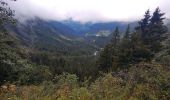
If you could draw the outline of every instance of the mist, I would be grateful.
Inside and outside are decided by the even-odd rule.
[[[70,19],[70,18],[76,21],[85,22],[98,22],[117,21],[132,21],[140,19],[144,14],[144,12],[148,9],[150,9],[152,13],[154,11],[156,7],[160,7],[161,11],[166,13],[166,18],[170,18],[170,5],[169,7],[170,1],[168,0],[18,0],[15,2],[8,1],[9,5],[15,12],[16,18],[22,21],[33,18],[37,17],[41,18],[45,20],[53,20],[58,21]]]

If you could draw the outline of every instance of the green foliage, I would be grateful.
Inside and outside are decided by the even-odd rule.
[[[15,92],[10,91],[10,90],[6,92],[2,91],[0,93],[0,98],[3,99],[7,98],[22,99],[26,99],[31,100],[29,99],[44,100],[97,100],[149,100],[169,100],[170,90],[170,83],[169,85],[170,79],[170,73],[168,69],[167,71],[167,66],[164,66],[157,63],[139,63],[141,64],[136,64],[131,66],[131,68],[126,71],[119,71],[106,74],[105,74],[97,79],[89,85],[83,86],[81,86],[76,75],[72,74],[64,73],[58,76],[54,79],[54,82],[46,81],[42,84],[38,86],[19,86]]]
[[[151,17],[150,12],[148,9],[145,13],[144,18],[139,21],[139,26],[136,27],[136,30],[140,32],[141,32],[141,36],[143,40],[143,41],[147,41],[146,40],[148,37],[149,28],[150,18]]]
[[[118,45],[119,47],[120,38],[120,34],[119,29],[117,26],[115,30],[113,33],[113,35],[111,41],[108,45],[106,45],[104,49],[101,51],[99,59],[97,65],[98,63],[99,70],[106,72],[113,69],[113,66],[117,66],[119,64],[115,63],[117,62],[117,54],[119,53],[117,53],[119,50]]]
[[[130,34],[130,26],[128,26],[124,37],[121,40],[118,26],[114,31],[111,43],[110,43],[101,51],[99,59],[97,62],[97,68],[95,65],[96,57],[92,55],[82,55],[83,51],[78,53],[77,54],[75,50],[76,55],[68,55],[65,51],[61,54],[60,52],[51,52],[46,49],[45,50],[36,50],[32,48],[27,48],[20,44],[18,40],[3,30],[0,34],[0,84],[4,84],[0,89],[0,99],[4,100],[9,99],[20,100],[24,99],[25,100],[139,100],[169,100],[170,96],[170,75],[169,68],[170,54],[168,46],[166,50],[158,53],[160,47],[162,47],[163,36],[166,31],[166,28],[163,23],[163,13],[157,8],[153,15],[154,16],[150,16],[149,9],[145,14],[145,18],[140,21],[139,26],[136,31]],[[9,82],[17,85],[17,88],[11,89]],[[97,71],[110,72],[102,75]],[[71,42],[75,45],[77,43]],[[86,49],[91,50],[90,47]]]
[[[143,41],[146,44],[144,45],[148,45],[150,50],[155,53],[160,51],[162,47],[162,46],[161,42],[165,40],[166,39],[165,34],[168,30],[166,26],[165,26],[163,21],[165,18],[163,17],[165,13],[161,13],[160,9],[158,8],[157,7],[152,16],[150,16],[150,14],[149,9],[145,14],[145,16],[139,24],[140,29],[139,27],[137,30],[137,31],[141,31],[142,35],[141,33]]]
[[[116,47],[120,40],[120,34],[119,29],[120,28],[116,27],[114,33],[113,31],[113,36],[111,40],[111,44],[112,42],[113,47]]]
[[[13,83],[20,84],[28,84],[32,83],[36,84],[45,80],[46,80],[50,79],[51,75],[51,73],[47,67],[36,65],[32,63],[27,59],[26,58],[28,57],[24,57],[26,54],[22,52],[25,51],[20,45],[17,40],[12,37],[12,36],[8,34],[3,34],[0,41],[0,84],[3,84],[4,82],[8,82],[8,81]]]
[[[60,85],[66,85],[72,88],[76,87],[78,84],[77,85],[78,80],[78,77],[76,75],[67,73],[64,73],[58,76],[54,77],[53,81],[58,83]]]
[[[170,77],[169,76],[169,72],[166,68],[166,66],[162,66],[158,64],[148,64],[142,63],[138,65],[135,65],[137,66],[131,68],[129,72],[131,78],[132,75],[134,80],[138,83],[134,83],[136,84],[134,93],[137,98],[150,99],[155,99],[153,98],[159,99],[163,99],[165,100],[169,98],[169,96],[168,96],[170,92],[169,89],[170,84],[168,82]]]
[[[112,45],[108,44],[101,52],[99,59],[97,62],[97,64],[99,68],[99,70],[106,71],[108,71],[109,68],[110,70],[113,63],[111,62],[113,61],[112,58],[112,54],[113,50],[112,52],[113,48],[112,50]]]
[[[124,89],[123,86],[124,88],[125,83],[121,78],[117,77],[113,77],[112,74],[108,74],[103,77],[97,79],[91,86],[91,92],[93,96],[93,99],[96,100],[110,100],[114,99],[117,100],[122,98],[118,95],[121,95]]]
[[[76,89],[75,89],[72,91],[69,97],[69,100],[91,100],[92,99],[92,95],[90,94],[88,89],[83,87],[80,88]]]
[[[0,20],[0,26],[2,27],[3,24],[7,22],[14,22],[15,21],[13,17],[14,15],[14,11],[9,8],[7,3],[5,2],[7,1],[1,0],[0,3],[0,10],[1,8],[0,13],[1,13]],[[1,29],[2,29],[2,28],[1,27]]]
[[[130,26],[128,26],[124,36],[122,39],[120,39],[118,27],[116,28],[111,41],[109,45],[112,45],[109,47],[110,46],[106,46],[100,55],[99,61],[102,62],[102,70],[107,71],[111,69],[112,70],[128,69],[130,64],[134,64],[144,61],[148,62],[152,60],[155,55],[160,51],[163,46],[162,43],[162,41],[164,41],[166,36],[165,34],[167,31],[167,29],[163,22],[164,18],[163,17],[164,13],[161,13],[159,9],[158,7],[153,14],[151,17],[149,9],[145,14],[143,19],[139,22],[139,26],[136,27],[136,31],[131,34],[129,34]],[[100,68],[100,64],[99,62],[99,66]]]
[[[125,34],[124,38],[129,39],[130,37],[130,25],[128,24]]]
[[[156,8],[156,9],[151,17],[152,18],[148,17],[149,21],[146,23],[148,23],[146,29],[148,31],[145,31],[141,34],[145,34],[145,38],[143,40],[146,46],[147,45],[148,45],[150,50],[154,53],[159,52],[163,46],[161,42],[165,40],[166,39],[165,35],[167,31],[167,27],[164,25],[163,21],[165,18],[163,17],[165,13],[161,13],[160,9],[158,8]]]
[[[153,56],[153,55],[149,48],[148,49],[148,45],[143,44],[143,42],[140,36],[141,36],[140,33],[133,33],[131,38],[131,42],[132,54],[133,58],[132,59],[131,58],[132,62],[137,63],[143,61],[150,61]]]
[[[169,89],[170,84],[168,83],[169,81],[169,72],[166,68],[165,66],[162,66],[158,64],[152,63],[154,64],[141,63],[140,64],[134,65],[128,70],[128,74],[127,72],[118,72],[106,75],[106,76],[97,80],[96,81],[92,86],[92,94],[94,95],[95,99],[102,100],[110,100],[112,99],[117,100],[121,99],[122,100],[128,100],[139,99],[143,100],[148,99],[158,99],[156,100],[162,99],[167,100],[169,97],[170,92]]]

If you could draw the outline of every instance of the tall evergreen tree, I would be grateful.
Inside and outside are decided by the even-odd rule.
[[[151,25],[152,25],[156,24],[154,25],[158,24],[162,24],[161,25],[163,24],[163,20],[166,18],[162,17],[166,14],[165,13],[161,13],[161,10],[158,8],[160,7],[156,8],[156,9],[153,14],[153,15],[150,20],[151,21]]]
[[[113,36],[111,42],[111,44],[114,46],[112,47],[116,47],[118,43],[120,40],[120,34],[119,29],[120,28],[116,27],[114,33],[113,31]]]
[[[116,63],[117,61],[116,57],[117,58],[118,47],[120,39],[120,34],[119,29],[120,28],[116,27],[114,33],[113,31],[111,42],[107,45],[105,47],[101,53],[99,59],[98,63],[100,71],[101,70],[107,72],[107,71],[112,69],[114,63],[114,67],[115,66],[118,64]]]
[[[106,72],[110,69],[111,69],[113,63],[112,54],[113,51],[112,46],[113,45],[110,44],[106,45],[104,49],[101,51],[100,56],[98,62],[99,71],[100,70]]]
[[[150,15],[150,11],[148,9],[145,13],[144,18],[140,21],[141,27],[142,32],[145,32],[147,27],[148,27],[150,18],[151,16]]]
[[[134,32],[131,37],[131,44],[130,42],[131,46],[132,54],[132,59],[130,61],[133,63],[137,63],[143,61],[150,61],[153,56],[152,53],[149,48],[148,45],[145,45],[142,39],[141,34],[141,33]]]
[[[130,35],[130,25],[128,24],[125,34],[124,38],[129,39]]]
[[[139,26],[135,29],[139,32],[141,32],[142,39],[145,41],[147,41],[147,39],[148,35],[147,37],[149,30],[149,26],[148,28],[150,21],[150,16],[151,18],[150,13],[150,12],[148,9],[145,13],[144,18],[139,21]]]
[[[161,42],[166,39],[165,34],[168,30],[166,26],[164,24],[163,20],[165,19],[164,17],[165,13],[161,13],[161,10],[158,8],[157,7],[153,14],[150,20],[149,29],[149,41],[150,49],[154,52],[159,52],[162,47],[162,46]]]
[[[125,67],[124,66],[128,67],[128,65],[131,59],[131,54],[132,54],[131,50],[132,52],[131,47],[131,41],[130,30],[130,26],[129,23],[126,29],[124,37],[123,37],[119,43],[119,46],[117,52],[116,51],[117,57],[115,58],[117,58],[116,62],[117,60],[117,66],[119,66],[119,68],[115,68],[117,71],[117,69],[121,69]]]
[[[130,64],[134,64],[138,63],[142,61],[151,61],[154,56],[155,53],[160,51],[161,46],[162,48],[162,43],[161,43],[165,38],[165,34],[167,31],[167,29],[163,22],[164,18],[164,13],[161,13],[160,9],[158,7],[153,14],[154,15],[150,16],[150,12],[149,10],[147,11],[146,12],[143,19],[139,22],[139,26],[137,27],[135,32],[133,32],[129,37],[130,27],[129,25],[124,36],[125,37],[120,40],[120,35],[118,27],[116,27],[115,31],[114,31],[111,43],[111,47],[109,47],[107,46],[104,50],[105,54],[104,52],[106,58],[102,58],[104,62],[105,60],[105,65],[109,64],[109,67],[105,67],[106,69],[110,68],[114,70],[128,68],[127,66]],[[106,61],[109,61],[109,63],[107,62]]]

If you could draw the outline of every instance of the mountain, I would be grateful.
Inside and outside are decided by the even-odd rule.
[[[111,34],[114,30],[116,26],[118,26],[120,30],[121,34],[122,33],[126,30],[127,25],[130,24],[131,26],[131,30],[133,30],[135,25],[138,23],[134,22],[130,23],[122,22],[116,22],[90,23],[92,22],[87,23],[83,23],[76,21],[71,20],[59,21],[47,21],[37,18],[29,20],[28,20],[23,23],[18,22],[16,25],[6,25],[7,29],[9,30],[11,35],[12,35],[20,40],[23,45],[27,46],[32,49],[36,49],[42,51],[47,51],[60,53],[65,54],[71,54],[75,55],[80,54],[78,53],[87,55],[91,54],[97,50],[104,47],[110,40],[110,36]]]
[[[60,22],[62,23],[68,27],[69,27],[75,31],[75,35],[83,37],[87,43],[88,42],[90,44],[94,45],[100,48],[102,48],[109,42],[111,38],[110,36],[111,34],[118,25],[120,31],[122,34],[123,35],[126,29],[128,24],[130,24],[131,28],[131,30],[132,32],[137,24],[137,22],[128,22],[130,23],[124,22],[100,22],[94,23],[90,22],[86,23],[82,23],[77,21],[74,21],[71,19],[63,21]]]
[[[167,23],[168,30],[170,33],[170,18]]]
[[[23,39],[27,41],[32,41],[36,39],[36,37],[48,35],[49,36],[58,35],[58,37],[63,38],[65,35],[68,39],[71,38],[75,37],[74,32],[72,29],[62,24],[62,23],[50,21],[46,21],[36,18],[38,19],[30,20],[25,21],[27,22],[22,23],[18,22],[16,25],[9,25],[7,26],[8,30],[12,31],[10,32],[18,33],[15,35],[21,39]]]
[[[96,48],[94,45],[88,44],[88,43],[84,41],[84,39],[76,35],[74,30],[67,26],[59,22],[55,21],[45,21],[37,18],[33,20],[29,20],[24,23],[19,23],[19,22],[15,25],[6,25],[7,29],[9,30],[10,34],[18,38],[21,42],[22,43],[30,48],[35,49],[42,51],[58,52],[64,54],[79,54],[76,52],[79,52],[83,54],[90,54],[96,50]],[[87,48],[89,49],[86,49]]]
[[[94,23],[89,22],[87,23],[83,23],[76,21],[70,20],[66,20],[61,22],[75,31],[75,33],[76,33],[81,36],[98,36],[96,37],[101,36],[107,36],[113,32],[116,26],[117,28],[117,25],[122,33],[126,30],[127,25],[130,24],[132,31],[137,24],[137,22],[129,22],[131,23],[123,22],[104,22],[100,23],[102,22]]]
[[[82,23],[78,21],[74,21],[70,19],[68,20],[62,21],[60,22],[74,30],[76,35],[82,36],[86,35],[84,34],[87,33],[90,29],[90,28],[93,24],[89,22],[90,23]]]

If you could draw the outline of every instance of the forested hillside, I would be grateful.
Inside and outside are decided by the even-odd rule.
[[[102,29],[108,28],[113,30],[108,37],[98,36],[83,37],[75,32],[77,28],[75,29],[69,28],[75,26],[66,26],[69,24],[65,22],[64,23],[49,21],[44,21],[40,19],[29,20],[24,24],[17,21],[14,17],[15,13],[9,7],[6,2],[0,1],[0,44],[0,100],[169,100],[170,98],[170,42],[170,34],[168,31],[168,25],[164,24],[165,17],[164,19],[165,14],[157,7],[152,14],[148,9],[145,13],[143,18],[135,25],[130,23],[125,26],[127,27],[116,25],[118,26],[109,27],[114,23],[103,24],[99,24],[89,27],[93,27],[92,33]],[[82,27],[81,31],[87,29]]]
[[[67,26],[71,28],[73,30],[74,30],[76,35],[81,36],[86,36],[90,37],[91,36],[101,36],[106,37],[111,34],[116,26],[119,26],[120,32],[123,33],[125,31],[128,24],[131,26],[131,29],[135,29],[134,28],[137,24],[137,22],[136,21],[132,22],[114,21],[116,22],[91,22],[83,23],[76,21],[74,21],[71,19],[63,21],[60,22]],[[123,35],[122,33],[121,35]]]
[[[170,19],[167,24],[168,29],[170,29]],[[170,31],[170,30],[169,31]]]
[[[23,45],[27,46],[33,49],[36,49],[40,51],[47,51],[64,54],[71,54],[76,55],[75,52],[78,54],[78,52],[81,52],[85,54],[92,54],[97,48],[93,45],[91,45],[85,42],[85,40],[81,37],[78,36],[74,34],[75,31],[59,22],[48,21],[44,21],[40,19],[36,18],[32,20],[29,20],[23,23],[17,22],[15,25],[7,24],[6,27],[8,29],[9,33],[10,34],[19,39]],[[79,50],[78,50],[74,48],[79,48]],[[87,49],[85,48],[89,48],[89,50]]]

